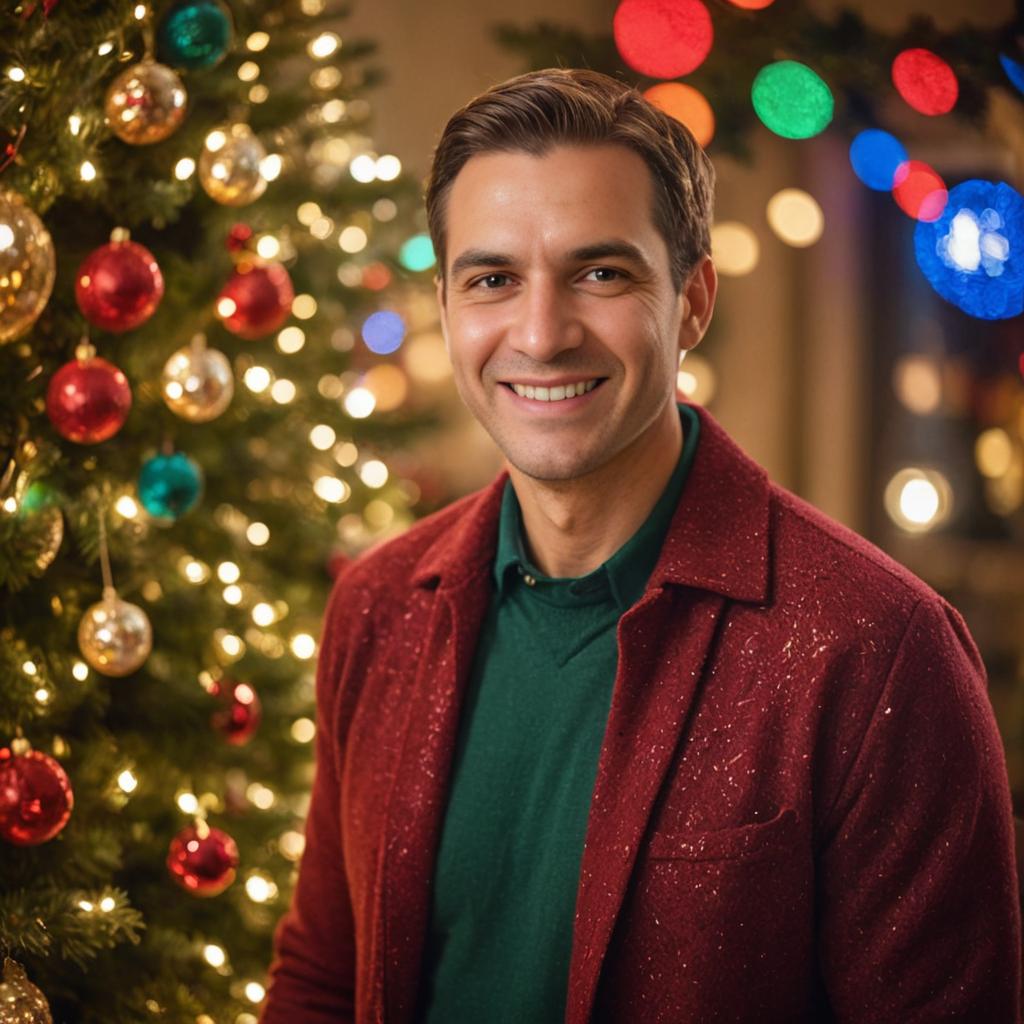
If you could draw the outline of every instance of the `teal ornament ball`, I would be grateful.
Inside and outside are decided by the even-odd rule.
[[[140,473],[138,484],[139,499],[146,510],[154,518],[173,521],[191,509],[199,499],[203,484],[202,471],[196,462],[183,453],[177,452],[169,455],[159,454],[147,460]]]
[[[230,49],[233,31],[230,10],[219,0],[184,0],[174,6],[160,25],[158,36],[159,60],[176,67],[192,70],[209,69],[219,63]]]

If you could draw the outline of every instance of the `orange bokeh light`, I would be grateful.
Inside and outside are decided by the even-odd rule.
[[[713,138],[715,130],[715,119],[713,111],[708,101],[700,91],[693,87],[682,83],[671,82],[657,84],[647,89],[644,93],[645,98],[651,103],[686,126],[692,133],[702,147],[706,147]]]

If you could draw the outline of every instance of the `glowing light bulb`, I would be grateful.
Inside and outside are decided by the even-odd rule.
[[[126,769],[118,775],[117,782],[121,790],[127,794],[131,793],[137,788],[138,780],[130,770]]]
[[[217,575],[219,580],[224,583],[236,583],[240,577],[240,569],[236,563],[229,561],[223,561],[217,567]]]

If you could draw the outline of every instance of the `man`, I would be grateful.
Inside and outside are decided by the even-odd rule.
[[[675,401],[679,355],[699,342],[712,316],[717,280],[708,252],[713,179],[710,164],[687,131],[622,84],[592,72],[544,70],[490,89],[452,117],[436,150],[427,196],[442,320],[460,396],[506,455],[507,473],[349,565],[339,577],[327,612],[318,676],[318,765],[295,901],[280,925],[264,1022],[562,1022],[1018,1021],[1020,923],[1007,770],[977,651],[958,613],[923,583],[869,544],[769,481],[704,410]]]

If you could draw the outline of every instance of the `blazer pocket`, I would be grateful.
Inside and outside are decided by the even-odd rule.
[[[772,820],[751,823],[725,829],[706,831],[666,832],[656,831],[650,834],[647,845],[648,857],[655,860],[689,860],[694,861],[759,857],[768,854],[791,841],[796,833],[797,818],[795,809],[782,807]]]

